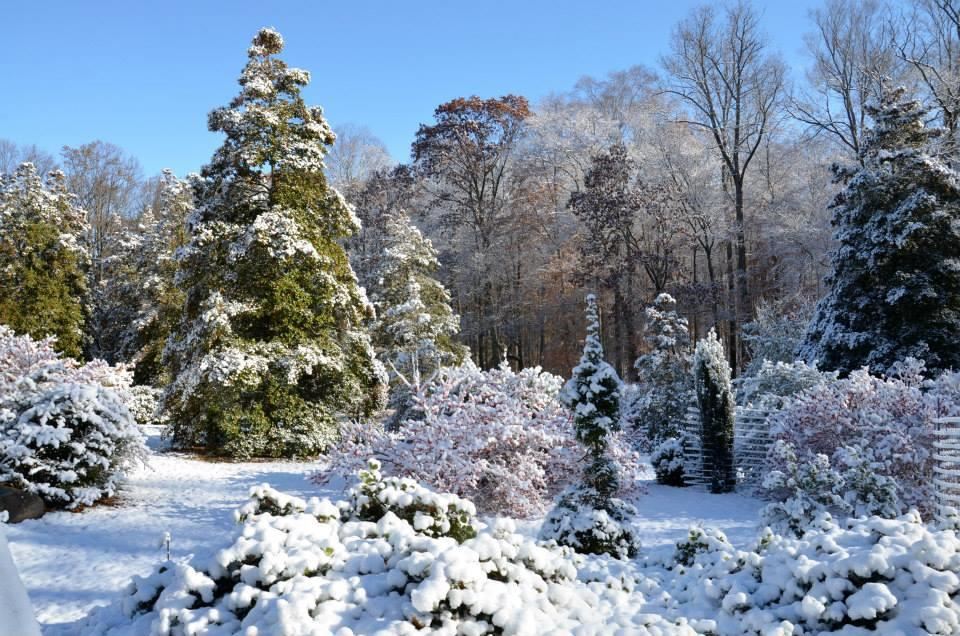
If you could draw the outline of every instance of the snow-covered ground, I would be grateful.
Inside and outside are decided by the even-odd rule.
[[[79,513],[53,512],[40,519],[6,527],[10,548],[41,624],[71,622],[87,614],[92,605],[106,604],[120,592],[133,574],[146,575],[164,558],[163,533],[171,534],[171,554],[174,558],[211,553],[229,542],[234,521],[233,510],[246,501],[251,486],[266,483],[282,491],[299,496],[337,496],[336,492],[325,490],[305,479],[318,465],[304,462],[258,462],[236,463],[211,462],[180,454],[157,452],[148,466],[130,477],[116,505],[100,506]],[[735,545],[754,538],[761,501],[738,495],[711,495],[697,490],[672,488],[649,484],[649,492],[635,501],[640,513],[637,525],[644,546],[664,545],[685,536],[689,526],[701,524],[724,530]],[[152,431],[151,446],[159,449],[159,435]],[[520,524],[530,533],[536,532],[536,523]]]

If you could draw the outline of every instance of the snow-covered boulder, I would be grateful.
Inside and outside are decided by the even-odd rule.
[[[29,519],[41,518],[45,512],[45,506],[42,498],[33,493],[15,488],[0,486],[0,515],[6,514],[8,523],[17,523]]]

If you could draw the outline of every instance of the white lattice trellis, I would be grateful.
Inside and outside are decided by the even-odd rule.
[[[764,463],[771,441],[767,420],[768,412],[764,410],[745,407],[737,407],[735,416],[734,451],[738,485],[758,485],[762,480]],[[691,406],[687,411],[683,429],[685,434],[684,451],[684,473],[687,484],[691,486],[706,486],[708,482],[709,466],[705,466],[702,445],[702,431],[699,410]]]
[[[937,515],[941,521],[946,521],[946,513],[949,508],[960,511],[960,418],[956,417],[936,419],[935,463],[933,484],[935,488]]]

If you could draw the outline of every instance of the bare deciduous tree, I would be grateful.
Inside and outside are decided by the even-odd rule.
[[[780,110],[784,86],[784,67],[780,60],[766,51],[765,41],[760,32],[757,13],[749,4],[741,3],[727,7],[719,20],[713,8],[703,7],[696,10],[675,29],[672,44],[672,54],[662,60],[671,78],[666,91],[680,99],[687,111],[684,121],[709,133],[713,140],[733,207],[734,233],[733,244],[728,250],[728,268],[736,252],[734,283],[735,309],[730,321],[727,349],[732,369],[738,368],[738,328],[748,317],[752,307],[748,287],[747,256],[744,203],[748,169],[765,137],[769,133]]]

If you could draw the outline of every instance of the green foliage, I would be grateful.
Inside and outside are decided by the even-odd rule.
[[[927,128],[928,112],[919,101],[904,98],[904,89],[886,90],[881,102],[867,110],[876,124],[865,138],[859,164],[849,168],[835,168],[836,180],[846,185],[832,203],[837,240],[829,293],[819,304],[799,353],[809,362],[816,361],[821,368],[847,374],[867,365],[875,373],[888,373],[898,361],[911,357],[922,360],[930,371],[960,368],[960,349],[956,345],[960,319],[960,176],[933,142],[941,131]]]
[[[24,163],[11,175],[0,175],[0,324],[6,324],[16,332],[40,339],[51,335],[57,337],[56,348],[67,356],[80,358],[83,350],[83,329],[87,316],[86,256],[78,240],[84,228],[83,213],[75,207],[72,197],[66,192],[63,175],[53,172],[44,183],[32,164]]]
[[[613,496],[620,486],[618,466],[608,455],[609,436],[620,429],[619,406],[622,384],[614,369],[604,359],[600,333],[600,318],[595,296],[591,293],[587,298],[587,334],[582,357],[560,395],[561,401],[573,411],[576,439],[586,446],[591,460],[585,467],[581,484],[573,487],[563,494],[545,521],[540,537],[585,553],[607,553],[621,558],[635,554],[638,544],[627,522],[635,512],[634,507]]]
[[[645,431],[649,440],[659,442],[678,435],[688,407],[693,403],[694,397],[690,370],[689,335],[687,320],[676,313],[676,301],[669,294],[661,293],[646,311],[647,324],[645,338],[650,348],[648,352],[637,359],[635,364],[638,380],[638,392],[624,417],[630,424]]]
[[[188,221],[189,241],[179,252],[177,281],[185,293],[183,313],[163,353],[173,379],[164,401],[174,442],[181,446],[201,446],[214,453],[236,456],[301,456],[318,454],[336,439],[340,418],[366,416],[382,406],[385,377],[362,325],[373,315],[339,242],[358,228],[356,219],[342,197],[326,184],[322,159],[335,138],[318,107],[306,106],[299,91],[310,82],[308,72],[289,67],[274,56],[282,51],[283,41],[277,32],[265,28],[255,36],[240,82],[243,90],[227,107],[214,110],[209,119],[210,130],[225,133],[227,138],[193,184],[197,208]]]
[[[725,358],[722,345],[712,329],[705,339],[698,341],[694,357],[694,381],[701,422],[705,469],[709,475],[711,493],[731,492],[736,486],[736,479],[733,449],[734,440],[735,402],[732,390],[730,369]]]
[[[406,521],[414,528],[427,535],[435,538],[443,536],[450,537],[461,543],[477,536],[476,509],[470,501],[448,494],[442,495],[433,492],[410,479],[382,476],[380,462],[370,459],[366,470],[359,471],[360,484],[351,491],[351,508],[348,512],[349,517],[361,520],[376,522],[389,512]]]

